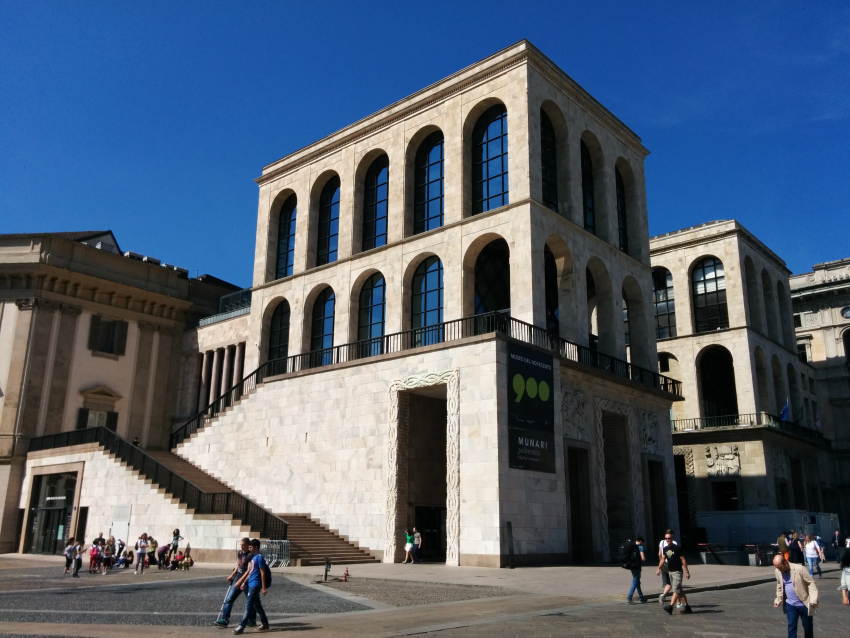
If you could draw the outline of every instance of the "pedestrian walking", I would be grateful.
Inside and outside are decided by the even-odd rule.
[[[631,584],[627,593],[627,603],[634,604],[633,597],[636,591],[640,603],[646,603],[646,598],[643,593],[641,587],[641,571],[643,563],[646,561],[646,550],[643,537],[637,536],[634,541],[627,541],[624,545],[621,557],[623,559],[622,566],[631,572],[632,579]]]
[[[412,556],[414,537],[406,527],[403,532],[404,539],[405,545],[404,543],[405,557],[402,564],[412,563],[414,562]]]
[[[74,560],[72,577],[79,578],[79,571],[81,568],[83,560],[83,556],[85,549],[84,543],[81,541],[76,541],[74,548]]]
[[[802,624],[805,638],[813,638],[813,617],[814,611],[818,604],[818,589],[809,572],[801,565],[787,561],[783,556],[777,554],[772,562],[775,568],[776,588],[776,595],[773,603],[774,607],[783,607],[787,620],[788,638],[797,638],[798,621]]]
[[[270,627],[261,599],[261,595],[266,595],[270,584],[270,570],[260,550],[260,539],[250,539],[250,546],[251,558],[246,571],[237,582],[238,586],[246,592],[246,607],[243,617],[233,633],[237,635],[242,634],[247,626],[254,624],[259,615],[260,625],[257,631],[267,631]]]
[[[817,570],[819,578],[822,578],[822,571],[820,565],[820,561],[824,559],[823,550],[813,535],[806,535],[804,549],[805,557],[810,575],[814,577],[815,570]]]
[[[416,527],[412,527],[413,535],[413,559],[415,563],[421,562],[422,538],[421,534]]]
[[[75,556],[75,549],[76,545],[74,537],[70,537],[66,546],[63,551],[63,554],[65,558],[65,567],[64,574],[67,575],[69,574],[73,564]]]
[[[148,542],[148,537],[147,533],[142,533],[139,537],[135,544],[136,564],[134,572],[135,574],[139,575],[143,574],[147,552]]]
[[[841,592],[842,600],[842,604],[846,606],[850,606],[850,548],[845,548],[842,553],[839,563],[841,569],[840,584],[839,589]]]
[[[665,562],[661,569],[661,581],[662,591],[659,597],[659,603],[663,608],[665,596],[671,591],[671,584],[669,571]],[[658,546],[658,558],[659,560],[663,559],[663,552],[665,545],[670,544],[678,546],[678,542],[673,539],[673,529],[667,529]]]
[[[680,601],[684,606],[682,613],[689,614],[693,613],[683,589],[683,578],[691,579],[686,559],[683,555],[679,546],[670,542],[664,546],[661,558],[658,565],[657,574],[661,572],[662,567],[666,564],[669,573],[671,586],[673,594],[669,605],[663,606],[664,611],[672,615],[673,610]]]
[[[831,544],[834,556],[835,561],[840,563],[842,556],[842,552],[843,546],[841,534],[840,529],[835,529],[833,535]]]
[[[799,537],[798,531],[794,531],[791,535],[791,538],[788,543],[788,555],[787,560],[792,563],[801,565],[805,564],[805,559],[803,542]]]

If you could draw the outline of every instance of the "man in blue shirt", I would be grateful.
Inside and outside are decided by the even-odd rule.
[[[245,628],[255,622],[258,614],[261,624],[257,631],[267,631],[270,627],[259,594],[266,595],[268,590],[267,573],[268,566],[263,556],[260,552],[260,539],[252,539],[250,543],[251,559],[246,572],[237,582],[238,587],[246,591],[247,602],[243,617],[233,633],[237,635],[242,634]]]
[[[252,556],[250,549],[250,539],[246,537],[241,539],[240,544],[240,549],[237,553],[237,561],[235,566],[230,575],[227,577],[228,587],[219,615],[215,623],[216,627],[225,628],[228,626],[233,605],[243,590],[236,586],[240,579],[246,572]]]

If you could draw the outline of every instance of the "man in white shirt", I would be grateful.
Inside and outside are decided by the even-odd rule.
[[[669,571],[667,568],[666,563],[660,567],[661,575],[661,580],[663,588],[661,593],[659,596],[659,603],[663,608],[665,596],[672,591],[672,586]],[[673,529],[667,529],[664,534],[664,538],[659,542],[658,549],[658,557],[660,561],[663,557],[663,550],[665,545],[670,544],[678,546],[678,542],[673,539]]]

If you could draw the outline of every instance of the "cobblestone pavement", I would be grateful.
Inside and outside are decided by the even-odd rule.
[[[677,612],[670,616],[663,612],[656,601],[640,605],[629,605],[623,602],[580,605],[540,615],[518,615],[481,619],[467,625],[443,628],[436,622],[430,627],[419,627],[404,635],[424,635],[442,638],[457,637],[472,638],[480,636],[520,636],[524,638],[551,637],[584,637],[657,638],[661,637],[738,638],[783,638],[787,635],[785,614],[771,606],[776,587],[772,583],[742,588],[696,593],[689,597],[694,614],[686,616]],[[815,635],[824,638],[850,638],[850,608],[841,605],[837,574],[831,574],[817,580],[821,601],[814,620]]]
[[[458,601],[510,595],[515,592],[499,587],[398,581],[368,578],[353,580],[349,582],[331,581],[325,586],[338,592],[351,594],[396,607],[423,605],[453,601]]]
[[[79,578],[64,577],[61,567],[23,567],[14,571],[4,570],[0,575],[0,622],[52,622],[61,623],[206,626],[214,621],[226,589],[225,572],[218,570],[197,569],[187,572],[147,571],[138,577],[129,570],[122,570],[103,575],[91,575],[82,571]],[[272,587],[262,601],[271,620],[286,618],[293,615],[336,613],[369,609],[369,606],[297,583],[276,573]],[[240,599],[235,606],[232,621],[237,621],[244,608],[244,599]]]

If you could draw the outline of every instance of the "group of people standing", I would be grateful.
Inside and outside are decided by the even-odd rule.
[[[65,574],[70,574],[74,577],[78,577],[85,554],[89,556],[89,573],[106,575],[113,568],[128,568],[134,566],[134,572],[138,575],[142,574],[146,566],[156,566],[160,569],[188,569],[193,563],[188,544],[183,551],[179,547],[179,541],[183,539],[178,529],[174,529],[171,542],[160,546],[154,538],[146,533],[141,534],[133,547],[127,547],[123,539],[112,536],[105,538],[102,532],[87,547],[82,539],[69,538],[63,553],[65,558]]]

